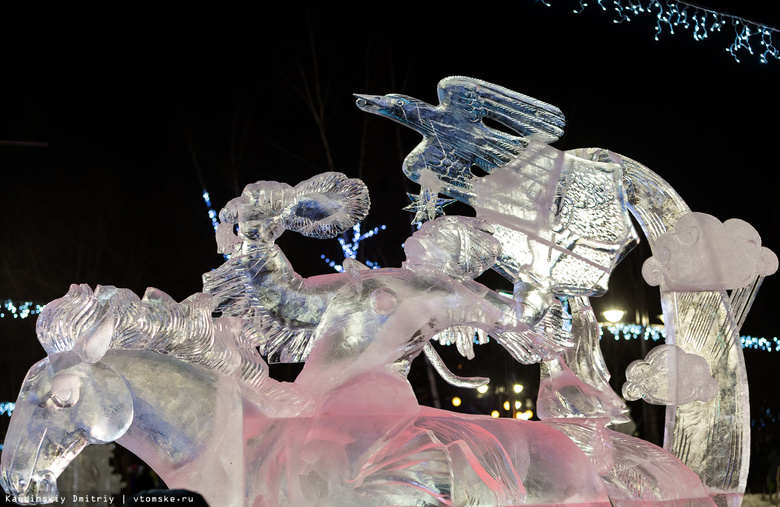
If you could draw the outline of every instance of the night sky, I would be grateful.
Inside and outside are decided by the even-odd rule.
[[[552,0],[552,8],[531,0],[472,3],[393,3],[371,4],[283,2],[261,15],[242,12],[132,13],[98,21],[95,12],[44,28],[35,18],[3,16],[0,67],[0,299],[45,302],[64,295],[70,283],[104,284],[130,288],[140,294],[151,285],[180,300],[201,289],[201,274],[220,265],[201,192],[207,188],[217,211],[247,184],[264,179],[294,183],[331,169],[365,180],[373,201],[366,227],[387,224],[387,230],[366,241],[362,256],[386,266],[398,266],[403,259],[400,243],[411,233],[405,193],[419,190],[401,174],[401,160],[420,140],[418,134],[356,109],[351,93],[404,93],[436,104],[436,83],[448,75],[464,75],[492,82],[559,106],[568,118],[564,136],[553,145],[560,149],[602,146],[642,162],[670,182],[693,210],[748,221],[761,233],[764,245],[780,253],[778,161],[774,153],[780,115],[780,59],[765,64],[743,51],[738,64],[724,48],[731,43],[730,29],[697,43],[687,30],[667,31],[655,42],[653,18],[646,15],[618,25],[594,3],[581,15],[571,13],[577,2]],[[0,318],[0,337],[8,354],[1,358],[0,401],[14,399],[26,369],[44,354],[35,339],[31,318],[19,323]],[[637,272],[648,251],[639,247],[613,276],[613,292],[593,305],[620,304],[630,311],[639,303],[655,313],[657,290],[644,288]],[[290,232],[280,242],[296,269],[305,276],[329,272],[319,253],[337,258],[340,250],[334,240],[304,240]],[[772,293],[780,290],[780,275],[766,280],[742,333],[773,338],[777,333]],[[773,354],[746,351],[755,405],[768,404],[777,412],[772,386],[777,382]],[[702,3],[778,27],[780,20],[758,2],[709,2]],[[305,99],[307,88],[315,106],[310,108]]]

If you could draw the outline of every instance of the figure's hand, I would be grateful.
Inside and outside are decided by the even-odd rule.
[[[300,183],[294,188],[295,202],[286,218],[286,225],[289,230],[293,230],[303,235],[323,239],[332,238],[349,229],[364,219],[368,212],[370,204],[367,188],[361,180],[347,178],[344,174],[335,172],[325,172]]]

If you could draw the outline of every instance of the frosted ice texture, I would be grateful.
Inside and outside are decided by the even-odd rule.
[[[596,317],[586,298],[580,297],[572,297],[568,299],[572,316],[572,333],[575,345],[553,359],[541,362],[541,377],[538,400],[536,405],[538,417],[543,420],[566,418],[572,419],[585,418],[601,418],[615,424],[629,422],[628,409],[625,404],[612,389],[609,384],[610,375],[604,362],[599,343],[600,334]]]
[[[655,347],[649,352],[644,360],[636,360],[629,365],[626,371],[627,382],[623,385],[623,394],[627,400],[633,401],[641,398],[650,403],[661,405],[681,405],[697,401],[707,402],[714,399],[718,391],[718,383],[710,374],[706,358],[695,354],[689,354],[677,346],[666,344]]]
[[[442,80],[438,87],[439,107],[408,96],[397,94],[378,96],[355,94],[357,106],[367,112],[382,115],[415,130],[424,136],[424,140],[405,158],[403,166],[404,172],[414,181],[425,180],[427,172],[434,170],[441,186],[447,187],[447,192],[438,187],[432,188],[460,200],[468,201],[471,196],[461,183],[473,178],[470,166],[475,165],[488,172],[503,165],[522,153],[530,138],[545,144],[556,140],[563,134],[564,116],[558,108],[500,86],[467,77],[450,77]],[[500,122],[519,134],[514,136],[489,127],[483,122],[485,118]]]
[[[109,444],[89,445],[76,457],[57,479],[58,488],[62,491],[73,491],[78,492],[84,500],[86,495],[98,497],[105,495],[113,496],[116,503],[121,497],[121,491],[124,485],[121,474],[113,467],[113,461],[118,458],[114,456],[115,444]],[[71,507],[79,507],[85,503],[77,497],[74,502],[72,495],[63,502],[59,498],[59,504]]]
[[[746,485],[750,447],[750,430],[748,384],[739,336],[739,329],[751,307],[764,276],[757,273],[748,286],[733,290],[730,294],[723,291],[692,291],[661,290],[661,298],[668,343],[677,346],[686,352],[703,356],[720,388],[714,400],[704,403],[693,403],[668,407],[664,447],[678,457],[696,472],[718,505],[738,505]],[[626,157],[602,150],[591,150],[591,157],[597,160],[622,161],[628,183],[628,202],[653,250],[655,241],[673,228],[690,210],[682,199],[667,182],[641,164]]]
[[[690,209],[666,182],[638,162],[605,150],[591,149],[572,150],[563,155],[615,167],[612,186],[589,177],[607,171],[575,170],[573,178],[560,177],[546,225],[557,233],[558,222],[551,216],[576,217],[570,229],[575,233],[567,245],[565,233],[556,243],[536,221],[557,181],[556,174],[565,175],[567,164],[550,162],[560,156],[551,147],[536,148],[534,136],[558,136],[564,120],[556,108],[534,101],[504,89],[469,78],[445,79],[440,83],[440,105],[435,107],[406,97],[358,97],[358,108],[388,117],[420,132],[425,140],[404,160],[404,173],[424,187],[473,205],[478,216],[493,222],[504,252],[494,268],[515,283],[515,298],[527,305],[527,315],[539,315],[550,303],[550,294],[597,295],[605,287],[610,269],[631,245],[635,235],[626,214],[627,206],[640,223],[656,257],[648,263],[650,271],[676,274],[680,267],[655,265],[669,258],[662,247],[666,239],[659,236],[671,231]],[[758,254],[758,262],[748,259],[734,272],[753,271],[753,275],[740,276],[731,294],[712,291],[713,286],[689,285],[683,290],[662,286],[662,299],[667,327],[667,340],[689,353],[704,356],[720,388],[713,402],[670,406],[664,446],[693,468],[702,478],[709,491],[720,504],[737,502],[744,490],[749,452],[749,428],[746,379],[738,334],[764,275],[775,270],[774,255],[759,249],[760,243],[748,224],[740,223],[737,229]],[[494,114],[494,108],[513,102],[518,112],[534,106],[538,114],[527,132],[515,127],[516,116]],[[484,162],[508,136],[510,146],[526,145],[516,158],[500,167]],[[480,120],[488,116],[518,133],[517,137],[497,134]],[[502,184],[489,187],[480,195],[473,191],[485,181],[502,172]],[[706,256],[688,264],[715,267],[708,259],[714,250],[699,249]],[[437,115],[444,111],[467,120],[442,122]],[[482,178],[466,168],[473,164],[491,174]],[[570,400],[550,401],[561,410]],[[534,244],[537,232],[548,243]],[[469,139],[474,132],[480,132],[480,143]],[[523,176],[507,178],[510,168]],[[570,252],[584,255],[572,255],[555,247],[565,245]],[[536,158],[538,162],[522,162],[524,157]],[[599,277],[599,271],[607,266],[606,275]],[[603,231],[613,237],[598,237]]]
[[[738,219],[731,219],[721,223],[717,218],[707,214],[691,212],[680,217],[673,230],[659,236],[653,243],[654,255],[645,261],[641,272],[649,285],[663,285],[663,289],[681,291],[726,290],[738,289],[750,285],[757,275],[766,276],[778,271],[778,257],[767,248],[761,246],[761,239],[757,231],[748,223]]]
[[[252,216],[254,228],[250,235],[239,217],[233,258],[220,268],[204,276],[204,290],[216,297],[215,310],[226,316],[251,321],[259,332],[257,346],[273,361],[307,361],[297,382],[311,384],[312,388],[321,391],[362,372],[385,368],[406,374],[410,363],[433,337],[441,341],[452,341],[466,357],[472,356],[473,336],[477,330],[492,334],[526,363],[553,354],[568,344],[568,336],[565,332],[546,333],[531,329],[535,322],[525,318],[521,304],[472,280],[494,264],[501,251],[501,243],[492,236],[493,227],[479,219],[464,217],[442,217],[426,224],[405,242],[406,261],[402,268],[367,270],[356,261],[348,263],[345,272],[304,279],[297,275],[281,251],[270,239],[278,235],[278,225],[272,220],[278,208],[270,205],[268,199],[254,199],[251,195],[267,193],[259,183],[246,188],[242,197],[229,203],[228,208],[240,210],[235,216]],[[273,234],[267,233],[263,226],[276,229]],[[445,378],[454,379],[441,368]]]
[[[48,304],[39,318],[36,332],[49,357],[32,367],[21,389],[0,464],[0,484],[20,502],[39,503],[57,495],[56,478],[86,444],[118,441],[146,461],[169,485],[201,492],[212,505],[534,505],[565,504],[630,506],[659,502],[676,505],[735,505],[744,491],[749,445],[746,377],[737,334],[763,278],[778,266],[749,225],[691,213],[670,186],[643,165],[598,148],[562,152],[544,144],[560,137],[565,120],[557,108],[493,84],[458,76],[439,83],[439,107],[400,95],[358,96],[358,106],[416,129],[425,139],[404,161],[405,174],[422,185],[415,219],[429,219],[407,242],[403,267],[370,270],[355,260],[344,261],[345,273],[300,278],[275,242],[286,229],[317,238],[334,237],[366,217],[370,200],[364,183],[337,173],[324,173],[294,186],[265,180],[250,185],[221,211],[216,244],[230,260],[204,276],[204,291],[179,303],[152,287],[140,298],[124,288],[73,286],[65,297]],[[586,297],[604,293],[612,268],[636,240],[628,209],[640,223],[655,253],[646,270],[660,282],[669,341],[629,368],[627,393],[669,405],[665,450],[606,428],[626,420],[626,406],[609,386],[609,375],[600,352],[596,319]],[[472,388],[488,380],[455,376],[430,342],[453,344],[468,359],[489,334],[521,363],[543,362],[537,411],[542,423],[455,414],[419,406],[405,377],[413,360],[423,351],[446,382]],[[717,229],[733,230],[751,254],[737,263],[733,279],[715,286],[677,261],[679,245],[708,244]],[[306,361],[300,376],[290,384],[271,379],[263,355],[271,361]],[[514,296],[504,296],[473,280],[490,267],[514,282]],[[475,207],[477,218],[437,216],[443,204],[439,192]],[[486,118],[504,124],[518,135],[496,130],[483,123]],[[560,297],[567,296],[572,316],[568,328]],[[711,255],[714,248],[694,248],[696,255]],[[734,241],[715,240],[716,244],[730,248]],[[681,370],[698,374],[680,380]],[[473,165],[489,174],[477,177]]]

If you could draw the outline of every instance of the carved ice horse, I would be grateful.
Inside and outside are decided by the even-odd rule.
[[[38,335],[49,356],[32,367],[24,381],[15,414],[9,427],[2,457],[2,485],[20,503],[40,503],[57,497],[56,478],[87,444],[116,441],[134,452],[172,485],[198,491],[206,481],[209,485],[210,502],[239,506],[243,501],[244,473],[240,458],[242,397],[238,383],[229,374],[236,352],[229,349],[220,358],[217,352],[220,337],[207,311],[208,304],[196,297],[178,306],[166,295],[150,288],[142,301],[130,291],[100,286],[94,294],[87,285],[72,286],[67,296],[48,305],[47,317],[38,321]],[[182,336],[174,331],[176,325],[189,327],[189,336]],[[161,320],[156,327],[150,320],[153,313]]]
[[[200,492],[211,505],[540,505],[571,503],[609,506],[610,483],[599,476],[599,468],[564,434],[541,423],[454,414],[424,407],[412,414],[388,404],[368,404],[367,410],[347,415],[339,403],[369,389],[381,400],[405,398],[411,389],[404,379],[371,372],[339,387],[324,403],[308,398],[302,387],[269,379],[263,360],[254,350],[240,346],[252,340],[241,335],[247,331],[238,319],[210,319],[210,299],[200,293],[179,304],[155,289],[149,289],[142,300],[127,290],[99,286],[94,295],[88,286],[72,286],[67,296],[48,305],[39,320],[38,337],[49,355],[30,370],[24,382],[6,438],[0,479],[4,488],[21,503],[42,503],[57,496],[56,478],[87,444],[117,441],[148,463],[170,486]],[[681,484],[696,482],[695,475],[679,463],[673,471]],[[628,453],[632,453],[633,438],[604,433]],[[658,462],[668,459],[659,448]]]
[[[381,419],[394,418],[393,408],[348,416],[339,413],[336,404],[325,405],[315,418],[306,404],[293,402],[307,398],[292,385],[269,380],[261,358],[225,339],[227,333],[241,332],[235,321],[211,321],[209,298],[199,294],[179,305],[151,288],[141,301],[131,291],[100,286],[94,294],[87,286],[72,286],[69,295],[46,306],[37,332],[49,356],[33,366],[25,379],[9,429],[2,458],[2,486],[21,502],[38,503],[57,497],[56,478],[87,444],[117,441],[148,463],[170,486],[201,492],[211,505],[310,505],[330,499],[341,505],[411,504],[448,505],[480,498],[483,504],[550,503],[564,501],[573,487],[588,501],[608,505],[607,495],[591,463],[565,436],[540,424],[523,424],[480,417],[462,417],[428,408],[412,419],[393,419],[393,429],[385,435],[364,431]],[[392,396],[397,389],[410,389],[407,383],[367,376],[360,383],[377,382],[378,396]],[[331,465],[345,465],[338,451],[355,453],[359,466],[334,469]],[[550,474],[553,469],[565,470],[564,477]]]

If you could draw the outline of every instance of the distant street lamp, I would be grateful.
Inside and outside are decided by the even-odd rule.
[[[608,310],[603,312],[604,317],[611,323],[615,323],[620,322],[625,312],[623,310],[614,309]]]

